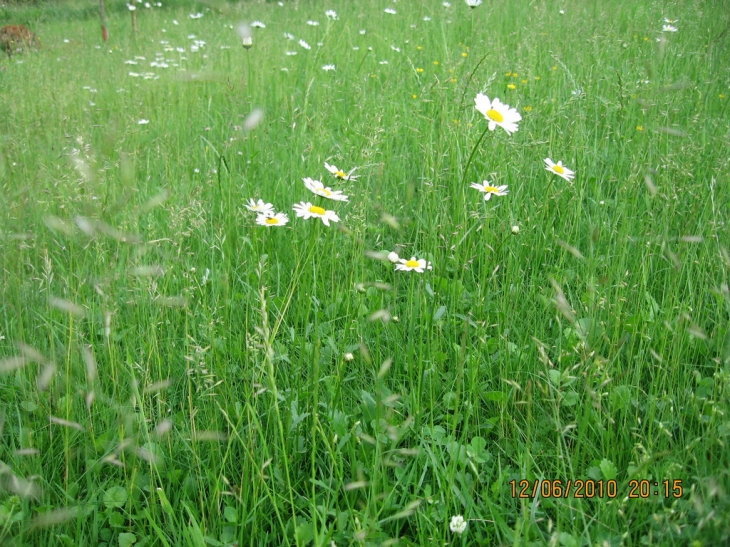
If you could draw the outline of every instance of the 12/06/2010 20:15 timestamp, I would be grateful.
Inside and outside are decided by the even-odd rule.
[[[571,496],[575,498],[615,498],[619,495],[617,480],[594,480],[590,479],[582,480],[523,480],[518,481],[514,480],[509,481],[512,498],[532,498],[538,495],[544,498],[567,498]],[[662,497],[667,498],[681,498],[683,494],[683,487],[681,479],[659,481],[641,480],[633,479],[628,482],[628,490],[626,497],[630,499],[645,499]]]

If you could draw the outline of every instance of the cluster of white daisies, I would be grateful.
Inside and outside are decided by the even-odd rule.
[[[485,118],[488,122],[488,129],[492,131],[498,126],[504,129],[509,135],[518,130],[518,123],[523,119],[515,108],[503,103],[497,98],[490,100],[488,96],[478,93],[475,99],[475,107]],[[485,180],[481,183],[472,183],[471,187],[484,193],[484,199],[488,201],[493,196],[505,196],[508,192],[507,185],[495,186],[489,181]],[[563,165],[561,160],[555,163],[549,158],[545,158],[546,170],[559,176],[570,182],[574,176],[574,172]]]
[[[522,117],[515,109],[495,98],[491,101],[487,95],[480,93],[475,98],[476,109],[488,120],[488,129],[492,131],[498,126],[502,128],[509,134],[516,132]],[[288,215],[282,212],[276,212],[273,205],[261,199],[256,200],[252,198],[245,206],[248,210],[257,213],[256,224],[267,227],[284,227],[289,221]],[[308,201],[303,201],[292,206],[296,216],[304,219],[319,218],[326,227],[332,222],[339,222],[340,218],[335,211]],[[424,259],[413,256],[409,259],[402,258],[394,251],[387,254],[388,260],[395,264],[395,270],[423,273],[432,268],[432,264]],[[341,191],[327,187],[320,181],[308,177],[302,179],[305,187],[318,197],[333,201],[345,202],[350,199]],[[471,187],[484,193],[484,198],[487,202],[492,196],[503,196],[508,193],[507,185],[495,186],[489,181],[485,180],[481,183],[472,183]],[[547,157],[544,161],[547,170],[569,181],[574,177],[574,172],[563,165],[561,160],[557,164]],[[346,172],[324,161],[324,166],[330,174],[340,181],[356,180],[358,176],[353,174],[356,168]],[[513,228],[514,233],[519,232]]]
[[[275,212],[273,204],[265,202],[261,199],[257,200],[251,199],[245,207],[249,210],[257,213],[256,223],[263,226],[270,227],[284,226],[289,222],[289,218],[284,212]],[[294,205],[293,209],[298,217],[306,219],[319,218],[326,226],[330,226],[330,222],[339,222],[340,218],[335,211],[303,201]],[[320,197],[334,201],[348,201],[348,197],[338,190],[333,190],[325,185],[320,181],[308,177],[303,179],[304,184],[311,192]],[[323,166],[336,178],[343,181],[355,180],[358,176],[352,174],[356,168],[347,173],[334,166],[325,162]]]
[[[257,213],[256,224],[267,227],[280,227],[286,225],[289,221],[288,215],[282,212],[276,212],[273,205],[261,199],[256,200],[251,198],[245,206],[248,210]],[[330,222],[339,222],[340,218],[335,211],[309,202],[303,201],[292,206],[296,216],[307,220],[313,218],[319,218],[325,226],[330,226]],[[348,201],[348,196],[339,191],[326,186],[320,181],[308,177],[302,179],[306,188],[319,197],[334,201]],[[418,259],[414,256],[410,260],[402,259],[394,251],[388,254],[388,260],[396,264],[396,270],[417,272],[422,274],[427,269],[432,269],[432,265],[423,259]],[[359,175],[352,175],[356,168],[354,168],[347,173],[335,166],[325,162],[324,166],[335,178],[341,181],[355,181]]]

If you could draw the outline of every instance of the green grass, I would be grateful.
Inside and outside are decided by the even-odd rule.
[[[730,265],[728,123],[730,38],[716,2],[571,2],[562,14],[553,2],[489,2],[471,11],[461,2],[309,2],[248,2],[235,6],[138,8],[139,34],[121,4],[108,9],[110,42],[101,43],[98,19],[78,2],[1,7],[0,24],[26,23],[41,37],[43,49],[0,61],[0,543],[11,545],[176,546],[243,545],[719,545],[730,539]],[[616,496],[515,498],[520,481],[615,481]],[[318,200],[300,182],[306,176],[349,194],[349,203],[327,202],[342,220],[329,227],[294,217],[293,203]],[[487,122],[473,107],[478,91],[503,100],[523,114],[518,133],[487,132],[464,171]],[[242,204],[260,197],[291,217],[285,228],[262,228]],[[422,274],[396,271],[380,252],[430,259],[434,269]],[[256,19],[266,22],[246,52],[231,26]],[[509,187],[509,194],[486,201],[468,183],[485,180]],[[577,171],[572,183],[545,172],[546,156]],[[361,176],[356,182],[337,183],[322,166],[327,161]],[[634,481],[650,480],[649,499],[628,498]],[[249,133],[241,128],[254,108],[263,108],[265,119]],[[470,520],[464,535],[449,532],[454,514]],[[663,18],[677,19],[678,33],[662,33]],[[159,51],[169,67],[149,67]],[[671,497],[674,481],[681,481],[682,497]],[[194,53],[192,35],[206,44]]]

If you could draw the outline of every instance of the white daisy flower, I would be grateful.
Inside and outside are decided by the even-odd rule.
[[[664,18],[664,22],[669,24],[673,24],[679,21],[677,20],[679,19],[674,19]]]
[[[295,36],[289,33],[284,33],[284,37],[288,39],[289,40],[294,40],[295,38]]]
[[[247,209],[251,211],[263,214],[274,214],[274,208],[271,203],[267,203],[260,199],[257,201],[251,198],[248,202],[249,203],[244,205]]]
[[[327,10],[325,13],[326,17],[330,19],[335,20],[338,18],[337,13],[333,10]]]
[[[313,218],[320,218],[325,225],[328,226],[330,221],[334,222],[338,222],[340,219],[334,211],[324,209],[324,208],[314,205],[309,202],[302,202],[293,206],[293,210],[296,212],[297,216],[306,219]]]
[[[561,177],[567,181],[571,181],[575,175],[573,171],[562,165],[562,161],[559,161],[556,165],[550,158],[546,158],[544,161],[546,165],[546,170],[556,174]]]
[[[465,0],[468,7],[473,8],[477,7],[477,6],[481,5],[483,0]]]
[[[312,20],[308,20],[307,23],[308,25],[313,26],[319,26],[319,22],[317,21]]]
[[[425,22],[431,21],[431,17],[427,16],[424,16],[423,21],[427,21]]]
[[[341,180],[348,181],[352,180],[353,181],[357,179],[360,175],[351,175],[358,167],[353,168],[349,173],[346,173],[335,166],[324,162],[325,168],[334,176]]]
[[[386,8],[385,7],[384,12],[390,14],[395,14],[397,13],[395,9],[391,8]]]
[[[447,8],[451,6],[450,2],[446,1],[445,0],[442,4],[443,6]]]
[[[327,71],[334,71],[336,70],[336,66],[333,64],[330,64],[322,66],[322,70]]]
[[[494,195],[499,196],[503,196],[508,194],[507,187],[509,186],[505,185],[496,187],[492,185],[489,181],[486,180],[481,183],[472,183],[470,187],[485,193],[484,198],[486,202]]]
[[[317,195],[336,201],[348,201],[348,197],[340,191],[334,191],[329,188],[324,186],[322,182],[308,178],[303,178],[303,182],[308,189]]]
[[[256,219],[256,223],[263,226],[270,227],[279,226],[283,226],[288,223],[289,219],[287,215],[283,213],[277,213],[273,214],[273,213],[264,213],[257,215]]]
[[[496,97],[492,102],[486,95],[479,93],[475,99],[475,107],[489,122],[489,130],[493,131],[496,126],[500,126],[509,134],[517,131],[518,127],[517,123],[523,119],[515,108],[510,108],[509,105],[503,103]]]
[[[408,260],[401,258],[395,268],[396,270],[407,271],[414,271],[418,273],[423,273],[427,269],[432,269],[432,265],[424,259],[416,259],[416,257],[412,257],[412,258]]]
[[[305,41],[302,39],[300,39],[299,42],[298,42],[301,47],[307,50],[311,50],[311,46]]]
[[[678,31],[677,27],[674,26],[669,24],[664,24],[662,30],[665,32],[676,32]]]
[[[257,20],[250,23],[250,26],[253,28],[266,28],[266,25],[262,22]]]
[[[462,534],[466,530],[467,526],[467,521],[461,515],[457,515],[452,517],[450,522],[449,527],[452,533],[458,534]]]
[[[288,56],[294,56],[298,54],[298,52],[294,51],[287,51],[284,53]]]
[[[149,124],[149,120],[145,119],[141,119],[136,122],[140,125],[144,125]]]
[[[192,19],[198,19],[202,18],[204,14],[199,12],[197,13],[188,15]]]

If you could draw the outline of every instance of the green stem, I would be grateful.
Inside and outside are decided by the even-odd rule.
[[[489,54],[489,51],[481,58],[474,68],[470,73],[467,82],[464,87],[463,91],[462,96],[458,104],[463,107],[464,106],[463,102],[468,88],[474,75],[479,67]]]
[[[488,124],[487,126],[474,147],[470,155],[463,173],[462,182],[462,189],[467,178],[466,177],[467,173],[475,153],[481,142],[489,129]]]

